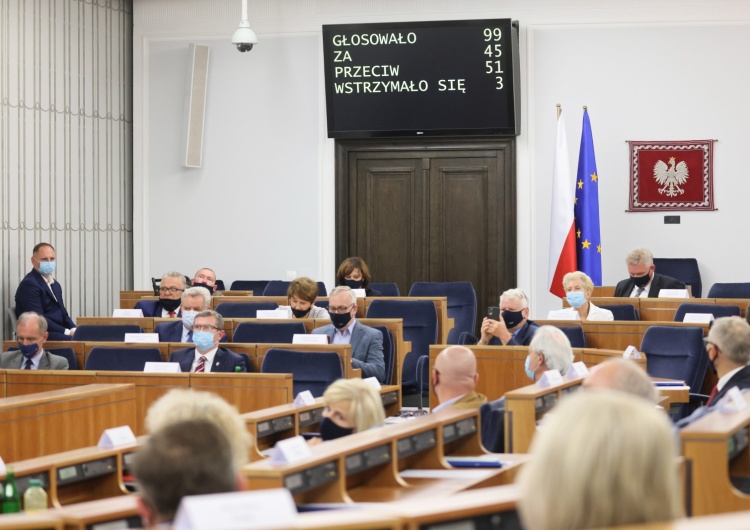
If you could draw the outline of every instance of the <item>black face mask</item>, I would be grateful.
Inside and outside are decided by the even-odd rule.
[[[172,299],[160,298],[159,301],[163,309],[169,312],[176,311],[180,307],[181,303],[181,299]]]
[[[322,440],[326,441],[335,439],[352,434],[353,432],[353,428],[344,428],[339,426],[329,418],[323,417],[320,424],[320,433]]]
[[[209,286],[208,284],[204,283],[197,282],[193,282],[191,287],[202,287],[208,290],[210,292],[208,293],[213,293],[214,289],[215,286]]]
[[[352,317],[351,312],[343,313],[344,314],[332,313],[328,312],[332,323],[337,329],[343,329],[350,322]]]
[[[642,288],[646,286],[649,282],[651,278],[650,274],[646,274],[646,275],[638,277],[635,277],[631,276],[630,278],[631,280],[637,287]]]
[[[348,280],[346,279],[342,281],[344,285],[349,287],[352,289],[361,289],[363,285],[363,280]]]
[[[311,312],[312,304],[308,309],[304,310],[296,309],[290,306],[292,313],[295,318],[303,318]]]
[[[513,328],[516,326],[524,319],[523,314],[523,310],[519,311],[508,311],[506,310],[501,313],[502,318],[505,323],[507,328]]]

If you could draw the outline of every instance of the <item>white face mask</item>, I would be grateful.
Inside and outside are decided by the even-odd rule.
[[[193,327],[195,318],[198,313],[197,311],[189,310],[184,310],[182,313],[182,318],[183,326],[188,329],[192,329]]]

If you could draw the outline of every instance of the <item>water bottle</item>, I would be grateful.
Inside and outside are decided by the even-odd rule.
[[[24,495],[24,509],[27,513],[47,510],[48,506],[48,495],[42,487],[41,479],[31,479],[29,482],[29,486]]]
[[[6,472],[6,480],[2,490],[3,494],[2,505],[2,513],[16,513],[20,512],[21,507],[19,491],[16,482],[14,471],[12,466],[8,466]]]

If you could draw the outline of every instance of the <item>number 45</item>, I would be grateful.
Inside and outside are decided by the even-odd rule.
[[[486,48],[484,52],[485,55],[492,57],[499,57],[502,55],[501,44],[493,44],[495,45],[489,44]]]

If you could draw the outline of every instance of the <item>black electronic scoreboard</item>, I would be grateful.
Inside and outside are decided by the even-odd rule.
[[[323,37],[328,136],[332,138],[356,138],[394,136],[469,135],[517,135],[520,131],[518,23],[507,19],[332,25],[323,25]]]

